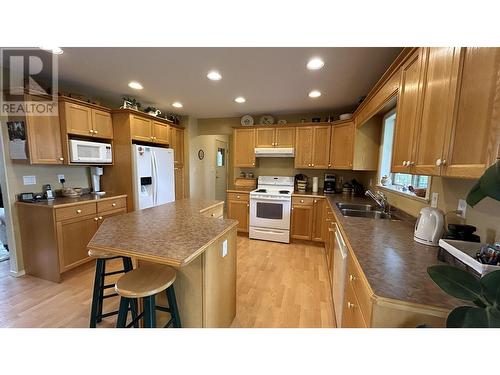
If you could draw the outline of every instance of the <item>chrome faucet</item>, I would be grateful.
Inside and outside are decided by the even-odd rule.
[[[384,213],[389,214],[390,214],[390,206],[388,202],[387,196],[382,192],[380,191],[376,191],[376,193],[374,193],[370,190],[365,191],[365,195],[371,197],[383,211]]]

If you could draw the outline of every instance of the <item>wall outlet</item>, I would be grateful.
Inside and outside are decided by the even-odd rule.
[[[222,248],[222,257],[225,257],[227,255],[228,249],[228,244],[227,239],[223,241]]]
[[[36,185],[36,176],[23,176],[23,184],[26,185]]]
[[[458,203],[457,211],[461,211],[459,212],[457,212],[457,216],[459,216],[463,218],[465,218],[466,214],[467,204],[465,200],[464,199],[460,199],[459,198]]]
[[[432,192],[431,203],[431,207],[433,208],[437,208],[438,204],[438,193],[434,192],[433,194]]]
[[[66,179],[65,178],[64,174],[58,174],[57,176],[59,183],[62,179]]]

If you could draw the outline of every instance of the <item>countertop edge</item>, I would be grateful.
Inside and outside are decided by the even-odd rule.
[[[26,206],[43,208],[54,209],[73,206],[77,205],[86,204],[97,203],[101,201],[106,201],[112,199],[122,198],[126,198],[128,196],[125,194],[120,194],[118,195],[114,195],[101,197],[97,199],[92,199],[72,202],[57,204],[47,205],[49,204],[40,204],[28,202],[16,201],[16,204]],[[62,197],[65,198],[67,197]],[[74,198],[77,199],[79,198]]]

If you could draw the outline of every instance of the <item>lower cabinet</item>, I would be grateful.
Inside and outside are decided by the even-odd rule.
[[[292,197],[291,228],[291,238],[295,239],[310,240],[321,242],[324,242],[324,209],[325,199],[321,197]]]
[[[324,207],[325,203],[325,200],[321,198],[315,198],[313,201],[313,216],[312,241],[323,242],[325,237],[324,228],[324,219],[325,211]]]
[[[17,202],[17,207],[21,232],[22,247],[26,273],[47,280],[59,282],[63,273],[92,259],[88,257],[87,245],[103,221],[112,216],[123,214],[127,213],[126,199],[128,198],[124,195],[110,198],[102,198],[97,201],[83,201],[76,205],[58,205],[57,201],[52,207],[45,204],[36,204]]]
[[[346,284],[344,294],[344,302],[342,318],[342,328],[367,328],[367,324],[365,323],[359,303],[357,299],[354,291],[351,285]]]
[[[227,217],[238,221],[238,225],[237,229],[239,232],[249,233],[249,193],[245,192],[240,193],[227,193]]]

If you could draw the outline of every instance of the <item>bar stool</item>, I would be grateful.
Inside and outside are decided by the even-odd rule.
[[[118,317],[116,326],[119,328],[128,328],[134,325],[143,317],[144,328],[156,328],[156,310],[167,312],[172,316],[164,327],[165,328],[172,326],[175,328],[181,328],[181,324],[173,284],[176,278],[176,270],[168,266],[153,265],[147,264],[131,271],[120,277],[116,283],[115,290],[121,297]],[[129,307],[140,298],[142,298],[144,311],[130,323],[126,325]],[[168,308],[155,305],[155,295],[166,290],[168,304]]]
[[[101,322],[103,318],[118,314],[118,310],[105,313],[103,313],[103,304],[105,299],[118,296],[118,293],[104,294],[105,289],[113,288],[114,284],[105,284],[105,277],[117,274],[129,272],[133,269],[132,262],[129,257],[124,257],[98,250],[89,250],[88,255],[96,259],[95,277],[94,281],[92,302],[89,328],[94,328]],[[106,273],[106,261],[119,258],[122,258],[123,264],[123,269],[116,271]],[[135,303],[130,305],[133,318],[137,317],[137,304]]]

